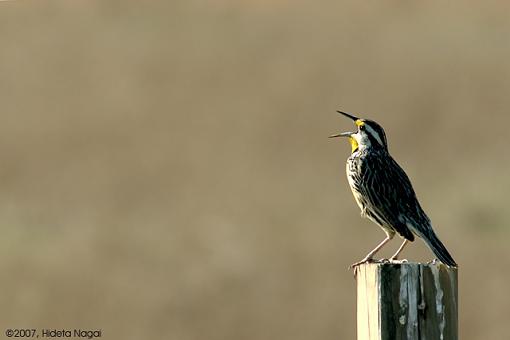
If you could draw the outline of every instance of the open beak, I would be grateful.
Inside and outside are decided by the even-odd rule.
[[[350,137],[351,135],[357,133],[355,132],[344,132],[342,133],[341,133],[329,136],[328,138],[345,137]]]
[[[342,133],[341,133],[329,136],[328,138],[345,137],[349,137],[354,134],[356,134],[356,132],[344,132]],[[358,122],[359,118],[352,115],[348,113],[340,111],[336,111],[339,113],[351,119],[356,122],[357,120]]]

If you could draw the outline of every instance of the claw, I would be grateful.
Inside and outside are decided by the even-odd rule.
[[[354,263],[349,266],[349,269],[353,269],[360,265],[365,263],[369,263],[375,261],[371,258],[366,258],[358,262]]]
[[[401,264],[406,263],[409,261],[406,259],[399,260],[396,258],[392,258],[394,257],[390,258],[388,262],[390,263],[397,264]]]
[[[362,260],[358,262],[352,264],[347,268],[350,269],[354,269],[360,265],[366,263],[379,263],[383,261],[387,261],[386,259],[378,260],[374,259],[370,257],[369,258],[365,258]]]
[[[367,263],[380,263],[381,261],[382,260],[377,260],[370,257],[367,257],[362,260],[358,262],[351,264],[348,268],[350,271],[352,268],[354,277],[356,277],[359,269],[357,268],[361,265]],[[384,261],[383,259],[382,261]]]

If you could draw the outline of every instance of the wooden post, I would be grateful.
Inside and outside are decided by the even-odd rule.
[[[448,267],[438,262],[429,264],[415,263],[369,263],[358,266],[356,271],[357,291],[357,340],[458,340],[458,300],[457,269]]]

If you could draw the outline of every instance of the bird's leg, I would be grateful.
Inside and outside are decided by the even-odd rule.
[[[387,235],[387,237],[371,251],[367,254],[365,258],[360,261],[355,263],[350,266],[350,268],[354,268],[361,264],[368,262],[371,262],[369,261],[373,260],[373,256],[388,242],[393,238],[393,235]]]
[[[399,255],[405,247],[409,241],[406,239],[405,238],[403,242],[396,252],[390,259],[390,261],[395,261],[397,260]]]

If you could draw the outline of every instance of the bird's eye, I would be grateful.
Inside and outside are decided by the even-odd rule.
[[[363,131],[364,129],[365,131],[365,126],[364,125],[360,125],[359,129]]]

